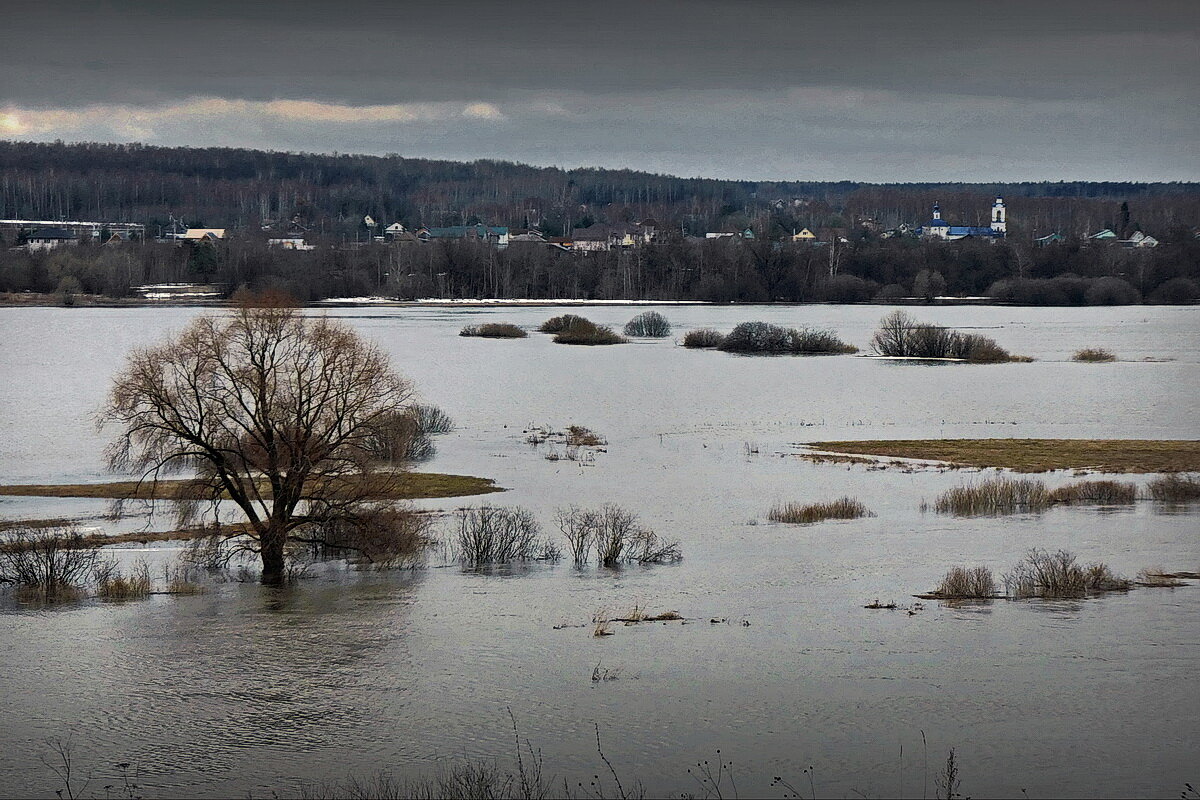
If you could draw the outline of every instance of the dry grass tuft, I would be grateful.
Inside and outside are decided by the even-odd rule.
[[[799,524],[809,524],[831,519],[855,519],[874,515],[859,500],[849,497],[843,497],[832,502],[803,505],[799,503],[781,503],[771,507],[768,516],[769,521]]]
[[[953,488],[939,496],[934,507],[938,513],[966,516],[997,515],[1024,512],[1036,512],[1044,510],[1050,506],[1050,497],[1043,482],[1035,479],[1018,479],[1006,477],[984,480],[981,484]]]
[[[724,335],[713,329],[705,328],[689,331],[685,334],[682,343],[684,347],[691,348],[714,348],[719,346],[724,339]]]
[[[1053,553],[1035,547],[1003,578],[1008,596],[1015,598],[1075,598],[1112,591],[1125,591],[1131,588],[1132,582],[1125,578],[1115,575],[1105,563],[1098,563],[1082,566],[1076,563],[1076,556],[1061,549]]]
[[[477,325],[472,325],[462,328],[459,335],[466,337],[501,338],[524,338],[529,335],[525,330],[513,324],[507,323],[484,323]]]
[[[114,561],[105,561],[97,564],[95,571],[97,594],[102,600],[119,601],[145,598],[151,594],[152,583],[148,566],[143,560],[132,566],[127,576]]]
[[[1200,476],[1180,474],[1168,474],[1151,480],[1147,485],[1147,492],[1151,499],[1169,502],[1186,502],[1200,500]]]
[[[946,573],[935,593],[949,599],[982,599],[995,597],[997,589],[996,584],[991,570],[981,566],[969,569],[961,566],[956,566]]]
[[[1142,569],[1136,576],[1136,583],[1140,586],[1152,588],[1174,588],[1189,585],[1172,574],[1166,573],[1162,567]]]
[[[1137,498],[1137,485],[1132,483],[1107,480],[1097,480],[1072,483],[1057,488],[1050,492],[1050,504],[1078,505],[1085,504],[1108,506],[1117,505],[1133,505]]]
[[[1112,352],[1102,348],[1084,348],[1076,351],[1072,356],[1072,360],[1078,362],[1111,362],[1116,361],[1116,356]]]
[[[607,441],[597,434],[589,429],[582,426],[572,425],[567,427],[566,436],[566,444],[573,447],[584,446],[589,446],[593,447],[606,445]]]
[[[585,317],[569,313],[547,319],[538,329],[539,332],[555,334],[563,331],[581,322],[589,322]]]

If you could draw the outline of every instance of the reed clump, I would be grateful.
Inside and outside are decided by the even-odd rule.
[[[1112,352],[1102,348],[1084,348],[1074,352],[1072,356],[1072,361],[1081,362],[1111,362],[1116,361],[1116,356]]]
[[[550,318],[541,324],[538,329],[539,332],[555,334],[564,331],[573,326],[581,322],[589,322],[584,317],[577,315],[568,313]]]
[[[1078,564],[1076,555],[1062,549],[1052,553],[1043,549],[1033,548],[1003,578],[1007,594],[1015,599],[1032,598],[1076,598],[1113,591],[1125,591],[1131,588],[1132,582],[1125,578],[1117,575],[1104,563],[1095,563],[1084,566]]]
[[[144,561],[140,561],[132,566],[127,575],[113,560],[98,563],[95,569],[95,575],[97,594],[101,599],[111,601],[121,601],[146,598],[150,595],[152,588],[149,566]]]
[[[584,318],[577,318],[570,326],[556,333],[553,339],[554,343],[573,345],[613,345],[627,342],[626,338],[613,331],[611,327],[598,325]]]
[[[507,323],[482,323],[484,324],[466,326],[460,330],[460,336],[469,337],[496,338],[524,338],[529,335],[525,330],[513,324]]]
[[[661,313],[654,311],[647,311],[636,316],[625,325],[623,331],[625,336],[636,337],[662,338],[671,335],[671,326],[668,320]]]
[[[1137,486],[1133,483],[1108,480],[1093,480],[1068,484],[1050,491],[1050,504],[1077,505],[1085,504],[1106,506],[1121,505],[1133,505],[1137,498]]]
[[[769,521],[799,524],[809,524],[831,519],[856,519],[873,515],[860,500],[849,497],[843,497],[834,501],[825,503],[803,504],[794,502],[778,503],[769,510],[768,517]]]
[[[548,561],[557,560],[561,554],[557,547],[541,535],[541,527],[531,512],[521,507],[501,508],[484,506],[484,507],[462,509],[459,513],[455,542],[459,560],[465,565],[475,568],[496,564],[541,560]]]
[[[1150,480],[1147,485],[1147,493],[1151,499],[1168,502],[1187,502],[1200,500],[1200,476],[1176,473],[1172,473]]]
[[[748,354],[787,354],[802,355],[845,354],[857,352],[857,348],[842,341],[832,331],[806,328],[786,328],[764,322],[748,322],[738,324],[717,346],[721,351]]]
[[[872,338],[872,350],[882,356],[922,359],[945,359],[960,360],[975,363],[999,363],[1031,360],[1024,357],[1014,356],[989,337],[967,333],[919,322],[904,311],[897,310],[884,317]]]
[[[682,342],[683,346],[689,348],[714,348],[719,346],[724,338],[725,335],[714,329],[708,328],[702,328],[689,331],[684,335]]]
[[[990,569],[981,566],[972,568],[968,568],[961,566],[955,566],[944,576],[935,593],[949,599],[983,599],[995,597],[997,590],[996,582]]]
[[[1050,494],[1041,480],[1004,477],[998,477],[973,485],[952,488],[939,496],[935,504],[935,510],[939,513],[961,516],[981,516],[1043,511],[1051,505]]]

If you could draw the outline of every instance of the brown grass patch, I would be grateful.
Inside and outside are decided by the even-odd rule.
[[[988,599],[997,596],[997,587],[991,570],[985,567],[968,568],[957,566],[948,571],[933,594],[940,598],[949,599]]]
[[[831,502],[810,504],[790,503],[780,503],[771,508],[767,515],[770,521],[798,524],[809,524],[830,519],[855,519],[874,515],[859,501],[848,496]]]
[[[814,449],[857,455],[870,455],[942,461],[963,466],[1005,468],[1020,472],[1039,472],[1064,469],[1084,469],[1110,473],[1163,473],[1200,471],[1200,440],[1100,440],[1078,439],[928,439],[912,440],[826,441],[809,443]]]
[[[179,498],[191,484],[187,479],[168,479],[154,483],[150,481],[122,481],[105,483],[36,485],[32,484],[0,485],[0,496],[70,497],[129,500],[170,500]],[[389,480],[381,482],[381,494],[369,498],[382,500],[440,498],[476,495],[504,491],[490,479],[448,474],[411,472],[403,475],[396,481]]]

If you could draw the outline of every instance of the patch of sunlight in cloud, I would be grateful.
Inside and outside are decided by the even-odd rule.
[[[18,108],[11,107],[0,113],[0,130],[7,134],[69,137],[89,132],[92,136],[105,133],[151,140],[164,128],[186,125],[210,125],[222,122],[246,122],[258,124],[309,122],[330,125],[353,125],[377,123],[416,123],[446,121],[458,119],[497,121],[506,118],[496,105],[488,102],[441,102],[405,103],[359,106],[308,100],[290,100],[252,101],[214,97],[195,97],[160,106],[100,105],[58,109]]]

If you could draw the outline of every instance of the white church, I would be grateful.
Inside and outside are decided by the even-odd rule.
[[[997,196],[992,206],[990,226],[952,226],[942,219],[939,204],[934,203],[932,218],[920,228],[920,235],[947,240],[957,240],[970,237],[995,239],[1004,238],[1006,234],[1006,208],[1002,197]]]

